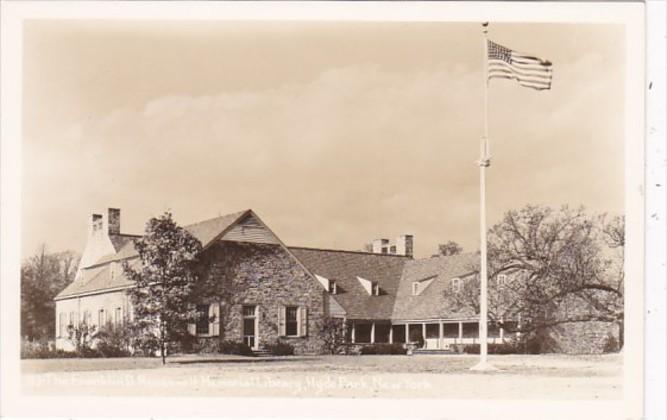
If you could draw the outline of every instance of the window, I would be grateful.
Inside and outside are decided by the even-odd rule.
[[[59,316],[59,329],[58,333],[59,337],[66,337],[67,335],[67,318],[66,320],[67,314],[65,313],[60,313]]]
[[[98,328],[102,328],[105,324],[106,319],[105,318],[105,313],[104,309],[100,309],[98,312]]]
[[[379,286],[377,282],[373,282],[372,285],[372,295],[378,296],[379,294]]]
[[[337,286],[335,281],[331,280],[329,282],[329,293],[334,294],[338,293],[337,292]]]
[[[85,310],[83,314],[83,323],[90,327],[91,324],[91,314],[89,310]]]
[[[451,282],[452,291],[456,293],[460,292],[461,288],[461,279],[459,278],[453,278]]]
[[[298,307],[294,306],[288,306],[286,309],[285,326],[286,336],[298,336]]]
[[[257,307],[254,305],[247,305],[242,307],[243,325],[243,339],[245,344],[252,348],[255,348],[256,340],[256,321]]]
[[[381,252],[382,254],[386,254],[388,253],[388,249],[386,246],[381,248]]]
[[[75,326],[75,328],[78,324],[78,317],[76,312],[70,312],[69,321],[69,325]]]
[[[196,334],[209,334],[209,304],[204,304],[202,305],[197,305],[196,310],[197,310],[196,329]]]
[[[412,295],[417,296],[419,292],[419,282],[413,282],[412,285]]]
[[[396,247],[397,246],[394,245],[390,246],[390,254],[396,254]]]
[[[507,282],[507,276],[504,274],[498,274],[497,277],[497,285],[500,289],[501,288],[505,286]]]
[[[122,310],[119,306],[119,308],[115,308],[114,315],[114,324],[116,325],[120,325],[122,322]]]

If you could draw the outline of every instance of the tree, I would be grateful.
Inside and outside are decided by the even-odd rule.
[[[567,207],[556,210],[547,207],[527,206],[521,209],[507,212],[502,221],[493,227],[488,234],[489,276],[489,319],[493,321],[521,318],[522,323],[516,328],[523,332],[536,332],[562,323],[594,321],[617,322],[622,328],[623,312],[623,281],[622,258],[610,251],[611,243],[616,248],[622,247],[624,228],[622,218],[614,218],[608,224],[603,216],[588,216],[582,207],[574,210]],[[479,277],[474,275],[455,297],[460,304],[479,311]],[[506,274],[509,283],[499,284],[496,277],[500,274]],[[563,310],[569,304],[572,310]]]
[[[446,256],[458,255],[458,254],[462,253],[463,249],[457,242],[451,241],[446,242],[446,243],[438,245],[438,249],[439,255]]]
[[[163,216],[149,219],[143,237],[135,241],[135,247],[139,255],[140,267],[134,268],[132,262],[126,261],[122,265],[126,276],[135,282],[137,286],[128,290],[134,310],[134,321],[143,342],[158,341],[163,364],[165,363],[166,343],[187,336],[187,324],[195,321],[197,314],[195,307],[196,299],[194,291],[199,276],[196,269],[197,260],[202,249],[201,242],[174,222],[170,213],[166,212]]]
[[[21,268],[21,335],[31,340],[48,339],[55,337],[55,296],[70,283],[74,280],[79,258],[74,252],[49,253],[45,245],[42,245],[38,253],[24,261]]]
[[[331,354],[339,354],[344,347],[347,328],[346,322],[342,318],[326,317],[322,322],[320,330],[320,337],[322,340],[324,349]]]

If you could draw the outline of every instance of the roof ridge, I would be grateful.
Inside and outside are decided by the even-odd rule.
[[[366,251],[346,250],[335,249],[314,247],[296,246],[287,246],[288,249],[299,249],[316,251],[333,252],[350,253],[366,255],[370,255],[382,257],[400,257],[412,259],[413,258],[405,255],[389,254],[375,253]]]
[[[251,211],[251,209],[246,209],[244,210],[235,212],[210,218],[193,223],[186,225],[182,227],[187,229],[187,228],[195,226],[201,224],[213,221],[218,219],[225,218],[233,216],[237,216],[237,217],[243,214],[244,213]]]

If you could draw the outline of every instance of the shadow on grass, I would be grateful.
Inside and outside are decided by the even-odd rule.
[[[252,363],[262,363],[285,362],[298,362],[319,360],[315,357],[255,357],[249,356],[244,358],[226,359],[199,359],[177,360],[168,360],[168,364],[190,365],[191,364],[229,364]]]

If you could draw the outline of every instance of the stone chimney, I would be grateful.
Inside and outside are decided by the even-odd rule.
[[[414,241],[413,235],[400,235],[396,240],[396,255],[402,255],[412,257],[413,255],[413,239]]]
[[[384,254],[399,255],[411,257],[413,256],[413,242],[414,240],[413,235],[401,235],[393,242],[391,242],[387,239],[375,239],[372,243],[372,252],[378,254]]]
[[[372,252],[374,253],[381,254],[385,254],[389,253],[389,240],[387,239],[375,239],[372,243]]]
[[[120,209],[114,208],[108,208],[107,227],[107,231],[109,235],[116,235],[120,234]]]

